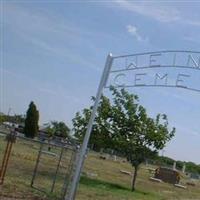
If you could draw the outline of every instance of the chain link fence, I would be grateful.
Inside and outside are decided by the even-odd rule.
[[[70,145],[65,143],[54,141],[42,141],[30,139],[23,137],[17,136],[16,142],[13,146],[9,160],[8,167],[6,172],[5,181],[3,188],[0,192],[0,200],[2,195],[9,194],[10,190],[16,190],[15,194],[22,195],[26,193],[26,192],[30,193],[34,191],[30,186],[33,188],[50,195],[54,196],[58,199],[63,199],[67,192],[70,180],[73,174],[73,168],[76,157],[78,151],[76,146]],[[1,168],[2,161],[5,151],[7,142],[6,139],[6,134],[0,133],[0,170]]]

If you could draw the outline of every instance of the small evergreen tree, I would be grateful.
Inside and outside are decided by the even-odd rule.
[[[33,137],[37,136],[38,130],[39,112],[36,107],[36,106],[32,100],[31,103],[30,102],[29,107],[26,114],[25,125],[24,132],[26,137],[35,138]]]

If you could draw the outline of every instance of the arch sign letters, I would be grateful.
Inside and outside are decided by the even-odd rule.
[[[160,52],[147,53],[131,55],[114,57],[112,68],[111,68],[108,82],[106,88],[112,85],[116,87],[177,87],[200,92],[200,84],[197,88],[197,80],[200,76],[195,75],[191,76],[191,70],[200,70],[200,52],[178,51],[164,51]],[[177,69],[177,70],[170,71],[171,69]]]
[[[179,88],[193,91],[200,92],[200,52],[194,51],[161,51],[157,52],[152,52],[118,56],[113,56],[110,54],[108,55],[105,66],[100,83],[98,89],[93,109],[88,125],[84,140],[80,150],[80,153],[76,163],[75,170],[69,189],[69,193],[67,195],[65,199],[68,200],[74,200],[76,191],[80,176],[81,171],[84,161],[91,132],[93,123],[98,106],[99,101],[101,97],[103,89],[108,88],[111,86],[126,88],[135,87],[160,87]]]

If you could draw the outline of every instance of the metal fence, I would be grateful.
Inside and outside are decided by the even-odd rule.
[[[59,144],[54,141],[42,141],[34,140],[22,137],[17,137],[16,143],[13,146],[9,160],[8,168],[6,172],[5,181],[5,185],[17,188],[27,188],[31,186],[36,189],[43,192],[54,195],[59,199],[63,199],[68,189],[69,183],[72,177],[74,164],[76,157],[78,151],[76,147],[65,143],[59,143]],[[6,146],[6,135],[0,133],[0,167],[2,162],[2,161]]]
[[[71,147],[67,145],[65,146],[61,144],[55,144],[41,143],[35,167],[32,179],[31,186],[41,191],[59,194],[59,196],[63,199],[67,191],[68,186],[71,179],[72,172],[75,159],[76,155],[76,149]]]

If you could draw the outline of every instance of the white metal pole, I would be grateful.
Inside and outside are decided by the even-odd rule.
[[[74,200],[75,198],[76,193],[78,184],[80,177],[80,175],[84,161],[87,150],[87,148],[89,140],[91,133],[92,128],[96,113],[100,99],[102,95],[103,89],[105,87],[109,74],[112,65],[113,59],[112,54],[109,54],[107,57],[106,63],[104,69],[101,79],[96,96],[96,97],[91,115],[87,128],[87,129],[82,146],[81,147],[80,155],[76,166],[74,175],[72,179],[72,183],[68,194],[66,194],[65,199],[66,200]]]

